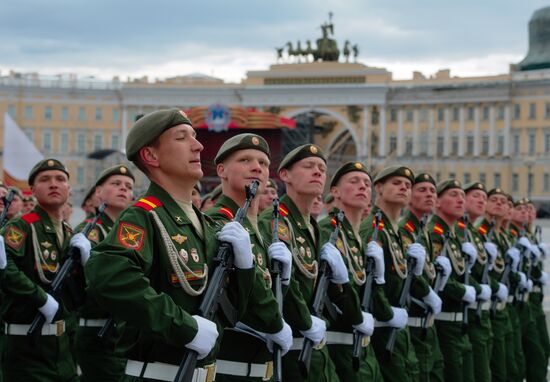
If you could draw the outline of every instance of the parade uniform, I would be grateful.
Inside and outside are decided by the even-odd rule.
[[[329,330],[327,334],[327,342],[330,355],[335,365],[337,373],[341,381],[383,381],[381,371],[372,346],[368,344],[363,350],[359,371],[354,371],[352,365],[353,345],[353,325],[358,325],[362,323],[363,319],[361,312],[360,297],[362,295],[367,276],[365,270],[366,259],[363,246],[358,234],[354,230],[348,219],[344,217],[337,241],[336,246],[344,258],[348,270],[350,282],[342,286],[343,289],[341,293],[333,283],[329,291],[329,299],[339,308],[337,317],[327,316],[329,323]],[[333,217],[340,210],[333,208],[329,215],[319,222],[321,233],[321,242],[327,242],[335,228]]]
[[[443,359],[436,330],[433,319],[426,323],[427,328],[423,328],[426,312],[423,308],[412,302],[409,312],[409,330],[411,334],[411,340],[414,347],[419,367],[419,381],[443,381]],[[422,227],[418,218],[409,210],[401,220],[399,225],[400,227],[399,231],[403,239],[405,250],[419,237],[419,243],[423,245],[427,254],[423,273],[421,277],[427,283],[433,287],[436,277],[436,272],[434,264],[433,247],[429,236],[426,231],[426,227]]]

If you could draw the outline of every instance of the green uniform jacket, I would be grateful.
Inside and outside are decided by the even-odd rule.
[[[170,195],[159,186],[152,182],[144,197],[133,206],[126,209],[118,219],[117,227],[108,234],[105,240],[95,247],[85,268],[89,294],[118,319],[127,322],[123,339],[128,342],[127,356],[131,359],[179,364],[187,343],[193,339],[197,332],[197,323],[190,315],[195,314],[204,294],[205,276],[214,270],[213,261],[218,249],[214,223],[195,209],[203,231],[203,237],[198,233],[184,212]],[[238,318],[242,317],[255,279],[255,268],[234,271],[229,278],[229,297],[238,312]],[[222,334],[222,327],[218,321],[218,331]],[[207,356],[203,363],[211,361]],[[215,356],[216,348],[210,355]]]

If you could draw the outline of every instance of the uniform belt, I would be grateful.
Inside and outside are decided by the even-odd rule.
[[[289,350],[291,351],[300,350],[302,349],[304,341],[304,337],[295,337],[294,336],[292,345]],[[326,342],[326,338],[324,339],[322,343],[318,345],[313,347],[313,349],[318,350],[322,349],[325,346]]]
[[[458,322],[462,321],[463,319],[463,313],[461,312],[442,312],[435,316],[435,320],[439,321]]]
[[[179,366],[165,363],[158,362],[146,363],[145,368],[143,372],[144,364],[142,361],[128,360],[126,365],[125,374],[130,376],[139,377],[142,375],[145,378],[153,379],[163,381],[174,381],[179,368]],[[215,380],[216,368],[215,364],[205,366],[204,368],[195,368],[191,382],[212,382]]]
[[[57,336],[61,336],[65,331],[65,320],[59,320],[54,323],[50,324],[44,324],[41,331],[41,336],[50,336],[52,335]],[[17,324],[13,324],[5,323],[5,331],[7,335],[27,335],[31,325]]]
[[[514,299],[514,296],[513,295],[509,295],[507,299],[507,303],[513,303]]]
[[[107,321],[107,319],[92,319],[80,318],[79,321],[79,326],[82,327],[103,327]]]
[[[418,328],[422,328],[424,327],[424,323],[427,319],[424,317],[410,317],[409,315],[408,319],[407,326],[412,327]],[[433,326],[434,322],[434,320],[433,319],[428,321],[427,327],[429,327]]]
[[[532,292],[535,293],[541,293],[543,292],[543,288],[541,286],[537,285],[535,287],[534,285]]]
[[[496,309],[499,311],[501,311],[505,309],[507,304],[507,302],[505,301],[499,301],[496,306]]]
[[[272,361],[260,364],[222,360],[218,359],[216,362],[216,374],[222,374],[242,377],[261,378],[265,381],[271,380],[273,373],[273,363]]]
[[[482,302],[476,301],[468,307],[469,309],[473,310],[477,310],[478,307],[481,303],[481,310],[485,310],[486,311],[490,310],[491,302],[492,301],[484,301]]]

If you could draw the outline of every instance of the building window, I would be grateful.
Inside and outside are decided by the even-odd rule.
[[[530,103],[529,106],[529,119],[536,119],[536,103]]]
[[[16,109],[15,105],[8,105],[7,111],[8,115],[10,115],[14,120],[16,117]]]
[[[405,155],[409,156],[412,155],[413,147],[413,142],[412,138],[408,137],[407,139],[406,137]]]
[[[397,138],[395,135],[391,135],[393,136],[390,136],[389,146],[389,150],[390,154],[396,152],[397,148]]]
[[[78,166],[77,169],[77,183],[81,185],[83,185],[85,182],[85,170],[83,166]]]
[[[68,107],[62,107],[61,112],[61,118],[63,121],[67,121],[69,118],[69,111]]]
[[[457,136],[453,136],[451,140],[451,155],[457,155],[458,153],[459,142],[459,138]]]
[[[32,129],[25,129],[24,132],[27,137],[30,140],[28,141],[34,142],[34,130]]]
[[[550,133],[545,133],[544,138],[544,150],[546,154],[550,153]]]
[[[76,144],[77,153],[82,154],[86,152],[86,132],[84,131],[79,131],[77,134],[77,146]]]
[[[437,139],[437,154],[438,156],[442,156],[444,153],[444,137],[442,136],[438,136]]]
[[[78,119],[81,121],[85,121],[86,119],[86,111],[85,107],[79,107],[78,115]]]
[[[444,122],[444,110],[443,108],[439,108],[438,111],[438,121],[442,122],[443,120]]]
[[[467,142],[466,147],[466,154],[471,155],[474,153],[474,136],[472,135],[468,135],[466,138]]]
[[[484,172],[480,172],[479,175],[479,181],[484,184],[486,183],[486,174]]]
[[[546,173],[543,176],[543,191],[546,192],[550,191],[550,174]]]
[[[512,176],[512,192],[518,192],[519,190],[519,176],[517,173],[513,173]]]
[[[456,174],[453,172],[449,172],[449,179],[456,179]]]
[[[499,120],[503,120],[504,118],[505,110],[504,106],[499,106],[498,111],[497,117]]]
[[[68,131],[62,131],[60,134],[60,153],[65,154],[67,154],[69,150],[69,135]]]
[[[420,122],[427,122],[428,120],[428,110],[426,109],[421,109],[420,112],[420,119],[419,117]]]
[[[419,154],[422,155],[427,155],[428,153],[429,137],[427,133],[422,132],[422,133],[419,134],[419,142],[418,140],[419,148]]]
[[[483,155],[487,155],[489,151],[489,136],[485,135],[482,137],[482,141],[481,154]]]
[[[550,103],[547,102],[545,105],[545,117],[546,119],[550,119]]]
[[[497,152],[495,153],[502,155],[504,152],[505,139],[504,135],[499,135],[497,139]]]
[[[501,174],[499,173],[495,173],[494,176],[494,187],[497,188],[497,187],[501,187]]]
[[[436,183],[440,181],[441,177],[441,176],[440,172],[436,172],[435,177]]]
[[[517,155],[520,151],[520,138],[519,134],[514,134],[513,137],[513,153]]]
[[[52,120],[52,107],[50,106],[46,106],[44,110],[44,119],[50,121],[48,120]]]
[[[465,184],[470,182],[471,180],[471,174],[469,172],[465,172],[463,178],[463,183]]]
[[[475,116],[474,108],[475,107],[468,107],[468,120],[474,120],[474,114]]]
[[[407,122],[411,122],[413,119],[413,110],[406,110],[406,120]]]
[[[452,117],[453,121],[458,121],[459,117],[459,109],[458,107],[454,107],[453,110]]]
[[[528,173],[528,177],[527,192],[529,196],[532,192],[534,188],[534,174],[530,173]]]
[[[118,150],[120,147],[120,135],[117,133],[113,132],[111,135],[111,149],[113,149]],[[390,139],[390,148],[391,146],[391,137]],[[391,149],[390,150],[391,152]]]
[[[32,119],[33,119],[33,107],[29,105],[27,106],[25,106],[24,113],[24,118],[29,120]]]
[[[95,120],[97,121],[101,121],[103,118],[103,112],[102,108],[98,107],[96,107],[95,112]]]
[[[113,109],[112,112],[112,122],[119,122],[120,118],[120,110],[118,109]],[[391,110],[395,112],[395,109],[393,109]],[[393,119],[392,121],[394,121]]]
[[[521,118],[521,106],[519,104],[515,104],[514,107],[514,119],[516,119],[516,120]]]
[[[93,151],[100,150],[103,148],[103,134],[101,133],[95,133],[94,136]]]
[[[52,135],[51,131],[47,130],[44,130],[42,136],[42,143],[43,151],[47,153],[51,152],[52,148]]]
[[[529,150],[529,155],[534,155],[536,150],[536,136],[535,132],[530,132],[529,135],[529,145],[528,152]]]
[[[489,108],[488,106],[484,106],[483,109],[483,120],[488,120],[489,118]]]

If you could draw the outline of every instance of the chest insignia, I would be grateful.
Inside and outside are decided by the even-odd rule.
[[[119,227],[117,238],[120,244],[127,248],[135,250],[140,250],[144,243],[144,236],[145,232],[143,229],[125,222],[122,222]]]
[[[350,249],[353,254],[357,254],[359,251],[360,250],[356,247],[354,246],[350,248]]]
[[[180,234],[176,234],[178,235],[171,236],[172,240],[173,240],[177,243],[181,245],[182,244],[187,240],[187,236],[184,236]]]
[[[88,239],[92,241],[97,242],[99,241],[99,235],[98,230],[94,228],[94,229],[91,230],[88,235]]]
[[[198,253],[198,252],[196,248],[192,248],[191,251],[191,256],[194,262],[198,263],[200,259]]]
[[[5,234],[6,242],[10,247],[16,250],[18,250],[22,245],[24,241],[26,234],[22,231],[13,226],[10,226]]]
[[[52,251],[50,255],[51,259],[51,260],[55,261],[57,259],[57,255],[56,251]]]
[[[187,263],[189,259],[188,252],[186,250],[182,248],[179,252],[179,255],[181,259],[185,264]]]
[[[280,240],[284,241],[288,241],[290,237],[289,234],[289,230],[287,226],[287,225],[282,222],[279,222],[278,229],[278,235]],[[273,221],[272,223],[272,229],[273,227]]]
[[[182,223],[183,221],[182,217],[180,216],[175,216],[175,219],[177,223]]]
[[[296,239],[300,244],[304,244],[305,240],[304,238],[300,236],[301,237],[297,237]]]
[[[42,247],[43,246],[46,249],[48,249],[53,245],[47,241],[43,241],[45,242],[40,243]]]

